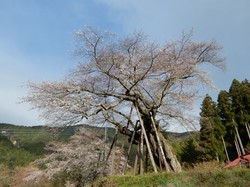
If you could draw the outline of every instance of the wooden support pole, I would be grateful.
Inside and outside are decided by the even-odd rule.
[[[118,128],[116,128],[116,130],[115,137],[116,135],[113,151],[112,149],[112,154],[111,169],[111,174],[112,176],[115,172],[115,160],[116,154],[115,156],[116,152],[116,144],[117,140]]]
[[[238,130],[235,126],[236,133],[240,147],[241,151],[242,151],[243,155],[245,155],[245,151],[241,140],[240,136],[238,132]]]
[[[120,167],[120,165],[122,158],[122,157],[124,154],[124,143],[122,143],[122,145],[120,149],[119,154],[117,161],[117,165],[116,169],[117,167],[117,173],[118,171],[121,175],[122,171]]]
[[[241,151],[240,151],[237,137],[235,135],[235,141],[234,141],[236,149],[238,156],[241,156]]]
[[[133,171],[133,175],[136,175],[137,166],[138,160],[138,151],[135,157],[134,166]]]
[[[224,148],[225,153],[227,158],[227,161],[230,162],[229,156],[227,150],[225,142],[223,136],[221,136]]]
[[[128,160],[132,146],[134,139],[136,131],[137,125],[137,123],[136,123],[134,131],[132,135],[128,150],[125,160],[124,166],[123,169],[123,176],[124,174],[125,173],[128,161]]]
[[[155,122],[152,115],[151,114],[151,119],[152,123],[155,133],[156,137],[160,152],[161,156],[159,156],[160,159],[161,157],[163,161],[165,166],[166,171],[168,171],[169,173],[170,169],[169,164],[167,162],[166,157],[163,150],[161,141],[160,140],[157,129],[155,123]]]
[[[104,163],[101,173],[100,177],[101,176],[102,177],[106,166],[108,162],[108,160],[112,151],[113,147],[116,142],[117,138],[117,132],[114,137],[111,145],[107,156],[106,159],[105,163]]]
[[[145,152],[146,152],[145,155],[145,171],[147,174],[148,170],[148,149],[146,149]]]
[[[144,153],[143,155],[144,149],[143,150],[144,139],[142,131],[141,134],[139,146],[139,156],[140,170],[140,174],[143,174],[144,172],[143,163],[143,159]]]
[[[143,122],[143,121],[140,114],[139,109],[137,105],[137,102],[136,104],[136,111],[140,122],[142,133],[143,133],[145,138],[146,144],[150,158],[153,168],[155,173],[158,173],[157,169],[156,164],[153,157],[150,146],[146,132]]]
[[[160,155],[160,151],[158,147],[159,157],[159,167],[161,172],[163,171],[162,162],[162,158],[163,160],[161,153]]]
[[[250,130],[248,124],[246,123],[245,125],[249,139],[250,141]]]
[[[127,137],[124,133],[124,135],[122,143],[120,150],[120,153],[118,159],[118,163],[122,162],[121,161],[122,156],[124,155],[124,151],[125,141]],[[130,113],[129,114],[127,123],[126,130],[130,129],[129,128],[130,121],[133,109],[133,105],[131,105]],[[125,169],[121,170],[118,164],[118,171],[122,173],[123,174],[124,174],[124,170]]]
[[[106,156],[106,151],[107,137],[107,128],[105,125],[104,139],[104,159],[102,160],[105,160]]]

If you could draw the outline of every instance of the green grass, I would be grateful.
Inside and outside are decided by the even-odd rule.
[[[105,178],[100,179],[94,183],[94,186],[111,187],[154,187],[163,187],[167,186],[180,187],[211,187],[209,186],[216,187],[231,187],[229,186],[245,187],[250,186],[250,169],[235,169],[231,170],[219,169],[214,170],[209,170],[187,171],[179,173],[167,173],[151,174],[147,174],[135,176],[113,176]]]

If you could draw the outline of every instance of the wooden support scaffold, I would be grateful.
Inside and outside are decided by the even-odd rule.
[[[119,130],[117,129],[108,153],[104,164],[101,172],[101,176],[102,176],[112,152],[112,161],[111,174],[116,173],[116,174],[120,173],[120,174],[124,175],[127,169],[128,165],[128,160],[129,160],[133,144],[135,140],[136,133],[140,134],[139,141],[137,137],[137,149],[136,147],[137,152],[134,159],[133,174],[136,175],[137,173],[142,174],[148,171],[149,160],[154,172],[157,173],[158,171],[152,151],[149,140],[149,136],[146,131],[142,118],[139,112],[139,109],[137,105],[132,105],[130,110],[129,117],[126,128],[126,130],[133,128],[133,132],[129,143],[128,149],[126,155],[124,150],[125,142],[128,137],[124,134],[121,146],[120,150],[119,148],[120,153],[117,159],[113,158],[116,156],[114,150],[116,145],[117,137]],[[158,149],[160,170],[170,171],[170,167],[166,159],[166,158],[158,132],[153,115],[150,116],[151,124],[153,129]],[[130,127],[130,122],[133,110],[134,106],[136,111],[138,118],[134,127]],[[121,164],[122,156],[125,156],[124,162],[125,163]],[[113,163],[116,161],[116,164]]]

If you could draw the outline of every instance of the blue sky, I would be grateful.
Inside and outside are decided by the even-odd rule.
[[[71,57],[71,53],[73,49],[72,41],[73,35],[76,31],[85,25],[91,25],[102,30],[107,29],[121,35],[125,35],[137,30],[142,30],[149,36],[150,40],[161,42],[178,39],[181,35],[182,31],[187,31],[194,30],[194,40],[208,40],[215,39],[218,43],[224,47],[223,54],[226,58],[227,66],[227,70],[224,72],[214,69],[208,69],[217,89],[217,90],[203,90],[202,93],[208,93],[216,99],[219,90],[224,89],[228,90],[231,83],[234,78],[240,80],[249,79],[250,59],[250,0],[198,0],[27,0],[23,1],[19,0],[0,0],[0,122],[10,123],[22,125],[39,125],[45,122],[38,118],[37,111],[29,110],[31,106],[24,104],[17,104],[20,98],[26,94],[27,90],[22,86],[29,81],[34,82],[39,82],[47,80],[61,80],[67,73],[68,69],[74,67],[76,60]],[[195,110],[198,115],[200,103],[196,103]]]

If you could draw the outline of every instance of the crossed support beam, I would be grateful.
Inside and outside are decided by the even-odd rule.
[[[148,155],[151,162],[153,169],[155,173],[158,173],[157,167],[152,151],[150,144],[148,135],[145,128],[143,120],[139,111],[139,109],[137,105],[135,105],[136,112],[139,119],[136,123],[135,128],[134,126],[134,131],[130,131],[129,128],[129,121],[126,128],[122,130],[121,134],[122,133],[130,136],[130,142],[121,173],[124,174],[126,170],[130,153],[131,152],[132,144],[136,142],[138,145],[138,149],[134,165],[134,174],[136,173],[138,160],[140,164],[140,170],[139,168],[140,173],[143,173],[144,168],[143,167],[143,157],[146,158],[146,172],[147,170],[147,164]],[[160,139],[156,125],[152,115],[150,117],[151,123],[158,148],[159,159],[160,167],[162,170],[162,165],[160,164],[163,164],[166,171],[170,171],[171,170],[169,165],[166,159],[166,156],[163,149],[161,140]],[[103,172],[107,164],[110,155],[117,139],[117,135],[116,133],[112,143],[103,168]],[[124,140],[121,147],[121,153],[119,156],[118,161],[121,161],[121,157],[123,152],[124,152],[123,147],[124,149]],[[140,137],[138,137],[138,133],[137,132],[139,124],[141,130]],[[144,144],[145,142],[146,148],[146,153],[144,156],[144,149],[143,151]],[[130,116],[131,118],[132,108],[133,106],[131,106]]]

